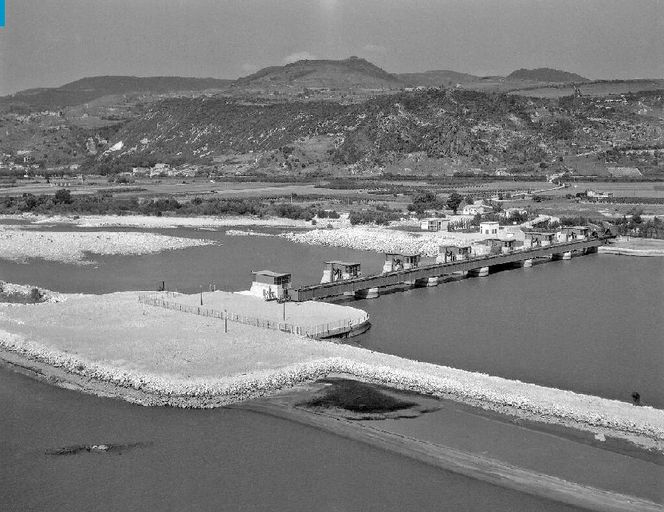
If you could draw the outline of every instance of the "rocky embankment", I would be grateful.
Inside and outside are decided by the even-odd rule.
[[[0,216],[0,220],[10,220],[27,221],[34,224],[66,224],[88,228],[111,227],[129,227],[149,229],[184,228],[221,228],[237,226],[254,226],[300,228],[311,227],[311,223],[303,220],[295,220],[284,218],[263,218],[251,216],[228,216],[224,217],[210,216],[184,217],[168,216],[126,215],[119,216],[115,215],[37,215],[25,214],[23,215],[6,215]]]
[[[26,285],[11,283],[0,281],[0,303],[2,303],[2,294],[12,295],[16,294],[25,296],[29,296],[34,289],[38,290],[40,297],[40,302],[49,302],[54,303],[66,300],[66,295],[55,292],[42,288],[30,285]]]
[[[101,231],[93,232],[70,232],[27,229],[23,226],[0,225],[0,258],[24,263],[33,258],[39,258],[44,260],[78,264],[86,262],[86,253],[105,255],[138,255],[156,253],[164,251],[213,244],[210,240],[176,237],[150,233]]]
[[[390,252],[404,254],[413,253],[431,257],[437,256],[440,245],[463,245],[482,237],[477,233],[468,234],[442,231],[442,232],[429,232],[415,233],[377,227],[349,227],[336,229],[317,229],[304,232],[291,232],[280,235],[293,242],[314,245],[341,247],[385,253]]]
[[[627,237],[618,237],[614,242],[609,245],[602,246],[598,249],[600,253],[630,256],[638,256],[649,257],[664,256],[664,240]]]

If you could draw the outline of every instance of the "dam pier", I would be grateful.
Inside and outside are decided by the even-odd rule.
[[[464,247],[449,247],[441,246],[437,262],[433,264],[419,265],[419,259],[410,254],[402,258],[394,254],[387,254],[382,274],[366,276],[361,275],[358,263],[337,261],[326,262],[326,269],[321,283],[288,290],[288,300],[300,302],[312,300],[332,298],[343,295],[354,295],[359,298],[373,298],[379,295],[380,289],[402,285],[425,286],[434,286],[445,276],[454,275],[489,276],[492,267],[511,265],[518,267],[531,267],[534,260],[570,260],[572,255],[579,256],[597,252],[598,247],[607,244],[611,236],[583,238],[557,243],[554,237],[542,236],[538,235],[531,240],[531,248],[514,248],[506,241],[488,240],[488,244],[493,244],[498,253],[482,256],[472,257],[469,249]]]

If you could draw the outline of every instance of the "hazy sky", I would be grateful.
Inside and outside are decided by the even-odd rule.
[[[104,75],[170,75],[236,78],[266,66],[281,64],[299,58],[343,58],[353,55],[364,57],[391,72],[449,69],[483,75],[508,73],[518,68],[551,67],[571,71],[592,78],[664,77],[664,0],[6,0],[6,27],[0,29],[0,95],[27,88],[60,85],[85,76]]]

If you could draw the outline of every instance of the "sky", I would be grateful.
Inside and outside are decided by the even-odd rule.
[[[480,75],[505,75],[518,68],[549,67],[571,71],[593,79],[664,77],[664,0],[6,0],[6,27],[0,27],[0,95],[29,88],[58,86],[87,76],[108,75],[154,76],[158,75],[236,78],[270,65],[279,65],[303,58],[341,59],[353,55],[363,57],[393,73],[448,69]]]

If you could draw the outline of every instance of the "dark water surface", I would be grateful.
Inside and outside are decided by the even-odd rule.
[[[371,314],[372,329],[359,340],[364,347],[406,357],[629,402],[633,391],[640,392],[642,403],[664,409],[664,258],[641,258],[604,255],[591,255],[566,261],[549,262],[529,268],[498,272],[486,278],[474,278],[446,283],[435,288],[410,290],[404,293],[386,295],[377,300],[357,301],[357,305]]]
[[[167,408],[147,408],[58,389],[0,367],[0,509],[4,511],[227,511],[400,511],[510,511],[514,510],[569,511],[578,509],[508,490],[441,470],[297,423],[236,409],[186,410]],[[144,446],[121,453],[84,453],[62,456],[46,455],[50,451],[75,444],[144,443]]]
[[[370,312],[373,326],[369,332],[353,340],[368,348],[411,358],[625,401],[629,401],[634,390],[640,393],[643,402],[664,409],[664,259],[594,255],[536,265],[532,268],[498,272],[486,278],[464,279],[435,287],[382,295],[378,299],[349,302]],[[324,260],[337,259],[361,262],[364,273],[378,273],[382,266],[382,255],[365,251],[293,244],[282,238],[225,236],[225,231],[178,229],[152,230],[163,234],[214,239],[221,244],[142,256],[90,256],[96,262],[87,266],[42,262],[22,264],[0,260],[0,280],[34,284],[64,292],[104,293],[113,291],[154,289],[164,280],[168,289],[194,292],[214,281],[219,289],[236,290],[249,289],[252,270],[267,269],[292,272],[295,286],[319,281]],[[62,226],[49,229],[78,231],[82,229]]]

